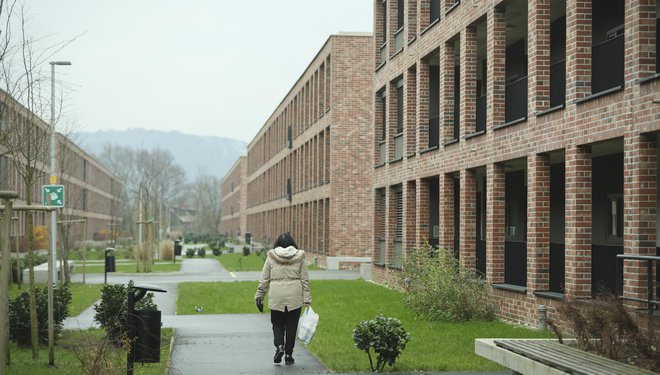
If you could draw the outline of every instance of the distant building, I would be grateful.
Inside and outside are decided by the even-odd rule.
[[[247,227],[240,230],[251,232],[255,241],[271,245],[280,233],[290,232],[299,246],[308,253],[310,261],[333,268],[357,267],[360,262],[371,262],[373,227],[372,191],[373,149],[372,111],[373,39],[370,33],[340,33],[329,38],[248,146],[247,163]]]
[[[59,209],[58,221],[85,220],[85,223],[77,223],[59,224],[69,226],[69,237],[72,241],[98,239],[110,240],[112,231],[121,223],[121,192],[123,188],[123,182],[64,135],[56,133],[57,184],[65,186],[65,203],[63,208]],[[25,204],[27,192],[21,174],[27,159],[23,156],[28,147],[27,140],[31,140],[30,145],[33,151],[30,155],[37,155],[37,182],[31,191],[32,205],[43,205],[43,185],[50,185],[50,148],[49,125],[5,92],[0,89],[0,135],[8,138],[0,139],[0,190],[12,190],[20,194],[16,204]],[[49,214],[41,212],[35,214],[34,226],[50,226]],[[18,235],[25,236],[26,219],[25,212],[17,211],[13,214],[19,218]],[[14,160],[19,160],[22,166],[20,171],[16,169]],[[10,152],[9,147],[24,152]]]
[[[221,216],[220,233],[233,238],[244,240],[245,232],[247,225],[247,156],[240,156],[221,181]]]
[[[415,0],[375,0],[373,67],[374,136],[372,140],[375,206],[373,279],[382,283],[396,283],[407,250],[426,243],[452,250],[462,264],[483,275],[491,285],[499,303],[501,316],[509,320],[534,323],[538,304],[548,305],[550,319],[566,294],[588,299],[603,290],[621,293],[627,298],[646,300],[646,262],[626,261],[625,272],[616,254],[658,255],[658,134],[660,127],[657,19],[660,14],[658,1],[522,0],[501,1]],[[658,297],[658,270],[655,266],[654,295]]]

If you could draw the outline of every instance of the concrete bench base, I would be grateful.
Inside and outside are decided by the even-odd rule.
[[[45,284],[48,280],[48,263],[44,263],[34,267],[34,271],[35,283],[40,284]],[[75,267],[73,261],[68,261],[67,264],[68,270],[70,275],[74,274]],[[23,280],[27,282],[29,275],[29,269],[23,269]],[[60,275],[60,263],[58,260],[56,269],[58,273],[58,278],[64,275]]]
[[[340,263],[371,263],[371,257],[358,257],[340,256],[337,257],[327,257],[326,260],[328,270],[339,270]]]

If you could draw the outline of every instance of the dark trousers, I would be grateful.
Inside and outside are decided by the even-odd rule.
[[[271,320],[274,337],[274,346],[284,345],[286,354],[292,354],[295,343],[298,323],[301,312],[301,308],[289,311],[286,307],[284,311],[271,310]]]

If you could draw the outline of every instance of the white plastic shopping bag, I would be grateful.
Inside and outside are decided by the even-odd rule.
[[[313,337],[319,320],[319,316],[309,305],[303,312],[300,318],[297,331],[297,338],[305,344],[309,344]]]

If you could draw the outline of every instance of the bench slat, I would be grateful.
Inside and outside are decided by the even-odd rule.
[[[566,345],[560,344],[557,342],[545,340],[495,340],[496,345],[510,351],[549,366],[571,374],[582,375],[604,375],[609,374],[613,375],[626,374],[642,374],[646,375],[654,373],[626,364],[616,361]]]

